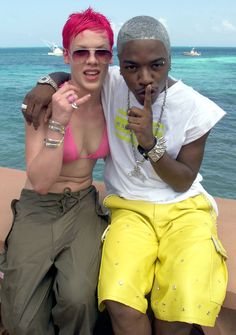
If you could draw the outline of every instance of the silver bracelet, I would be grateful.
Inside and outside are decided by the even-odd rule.
[[[166,144],[165,146],[166,141],[163,136],[162,138],[157,138],[157,141],[155,145],[147,154],[148,157],[154,162],[156,162],[160,160],[164,154],[166,150]]]
[[[49,120],[49,124],[48,128],[53,131],[58,132],[63,135],[65,134],[65,126],[62,125],[58,122],[53,120]]]
[[[61,136],[63,137],[59,140],[57,140],[49,138],[45,138],[44,141],[44,145],[49,148],[56,148],[60,146],[64,141],[64,136]]]

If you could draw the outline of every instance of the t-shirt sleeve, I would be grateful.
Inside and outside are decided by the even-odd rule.
[[[215,126],[215,125],[226,113],[225,111],[212,101],[206,97],[205,97],[197,93],[198,97],[193,107],[194,109],[192,116],[188,123],[186,133],[184,145],[192,142],[196,140],[205,134],[211,129]]]

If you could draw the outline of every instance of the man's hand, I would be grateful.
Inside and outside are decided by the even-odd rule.
[[[52,96],[55,92],[54,88],[52,88],[52,86],[45,84],[37,84],[32,90],[28,92],[24,98],[23,102],[27,107],[26,109],[22,109],[22,113],[27,123],[31,125],[33,123],[34,128],[37,129],[39,125],[39,120],[41,112],[42,113],[44,113],[44,120],[46,123],[51,116],[52,110],[51,104]]]
[[[155,139],[153,133],[153,124],[152,105],[151,92],[152,88],[151,85],[148,85],[145,91],[144,108],[140,109],[136,107],[131,107],[128,113],[128,124],[126,128],[132,130],[135,134],[139,145],[145,149],[152,148],[155,142]]]

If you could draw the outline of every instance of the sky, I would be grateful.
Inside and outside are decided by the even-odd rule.
[[[187,46],[191,47],[204,46],[211,46],[236,47],[236,0],[137,0],[62,0],[1,0],[0,5],[0,47],[28,47],[45,46],[45,41],[54,42],[61,46],[61,31],[69,15],[74,12],[84,10],[90,6],[95,10],[107,16],[111,23],[116,37],[121,25],[133,16],[142,15],[147,15],[152,16],[161,21],[166,27],[169,33],[172,46]]]

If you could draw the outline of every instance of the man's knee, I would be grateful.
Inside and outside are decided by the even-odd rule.
[[[192,324],[190,324],[182,322],[171,322],[160,320],[155,319],[154,326],[155,330],[155,334],[166,335],[172,334],[173,335],[190,335],[192,327]]]
[[[121,303],[109,300],[107,300],[106,299],[105,304],[110,315],[113,320],[123,322],[134,322],[138,320],[143,317],[143,313],[131,307],[125,305]]]

